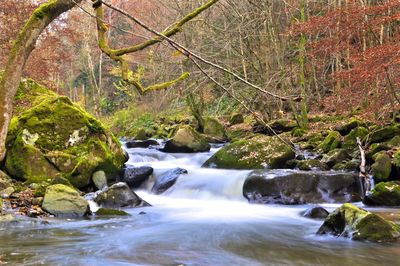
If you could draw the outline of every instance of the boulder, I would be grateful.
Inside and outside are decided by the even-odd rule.
[[[234,125],[244,123],[244,118],[242,114],[240,113],[233,113],[230,117],[229,121],[230,125]]]
[[[400,206],[400,181],[393,181],[391,182],[382,182],[376,185],[374,189],[364,197],[363,203],[367,205],[380,206]]]
[[[334,129],[337,131],[343,136],[345,136],[349,134],[352,130],[358,127],[365,127],[367,126],[366,123],[356,118],[353,118],[349,121],[345,122],[345,123],[338,126]]]
[[[160,144],[155,140],[151,139],[147,139],[149,140],[130,140],[125,143],[126,147],[129,148],[147,148],[151,146],[156,146]]]
[[[101,190],[107,187],[107,180],[106,173],[103,171],[97,171],[93,174],[92,179],[94,184],[97,189]]]
[[[281,119],[273,121],[266,126],[261,122],[256,122],[254,126],[253,127],[253,131],[256,133],[261,133],[266,135],[273,136],[276,134],[280,134],[285,132],[289,132],[293,130],[293,129],[297,127],[297,123],[293,120],[284,119]]]
[[[88,213],[89,208],[89,204],[84,198],[80,196],[79,192],[72,188],[61,184],[58,184],[47,187],[43,201],[42,208],[49,213],[54,215],[58,217],[68,217],[72,216],[81,217]]]
[[[109,208],[132,207],[140,207],[151,206],[143,200],[130,189],[126,183],[120,182],[97,194],[94,200],[99,206]]]
[[[347,150],[343,149],[334,149],[324,155],[321,161],[326,164],[330,167],[332,167],[337,164],[341,163],[351,158],[351,157]]]
[[[122,181],[123,182],[127,183],[130,188],[137,188],[150,177],[153,173],[153,167],[144,166],[142,167],[129,167],[124,170],[124,173]]]
[[[357,138],[360,138],[360,140],[364,139],[368,134],[369,132],[367,128],[363,127],[359,127],[352,129],[349,134],[347,134],[344,138],[343,145],[342,143],[342,148],[349,149],[353,149],[358,147],[357,140]]]
[[[366,138],[367,139],[369,143],[376,143],[385,141],[390,139],[400,134],[400,124],[394,124],[396,125],[391,125],[383,127],[380,128],[370,133]]]
[[[317,203],[328,202],[347,202],[360,200],[361,192],[358,175],[354,173],[336,172],[307,172],[287,170],[284,171],[280,170],[276,171],[266,170],[256,170],[249,174],[243,185],[243,196],[253,203],[276,204],[285,204],[289,205],[294,204]]]
[[[282,141],[277,137],[257,136],[247,140],[241,140],[225,146],[222,148],[204,163],[203,167],[212,167],[230,169],[262,169],[266,168],[275,169],[285,167],[286,162],[295,158],[295,153],[292,148],[292,147]]]
[[[172,138],[166,142],[165,146],[160,150],[164,152],[175,153],[186,153],[205,152],[209,151],[211,147],[207,140],[198,133],[190,126],[181,126]]]
[[[21,112],[16,116],[12,118],[6,142],[7,152],[5,166],[8,173],[13,176],[24,180],[30,183],[39,183],[53,178],[58,175],[65,177],[77,188],[83,188],[89,185],[94,172],[100,170],[104,171],[109,179],[115,179],[123,165],[127,160],[127,156],[121,147],[119,141],[97,120],[68,98],[52,93],[36,83],[31,81],[26,83],[27,88],[21,85],[17,97],[22,98],[31,103],[32,107]],[[33,96],[24,96],[25,90],[32,94],[37,93]]]
[[[0,190],[2,190],[7,188],[11,186],[12,185],[12,181],[10,177],[7,174],[0,170]]]
[[[314,219],[325,219],[329,214],[329,212],[325,209],[323,207],[317,206],[316,207],[312,207],[308,209],[303,213],[303,217]]]
[[[323,224],[318,230],[317,234],[322,235],[328,234],[336,236],[348,237],[354,240],[362,241],[383,242],[391,242],[396,240],[400,235],[400,227],[397,225],[384,219],[378,215],[372,213],[348,203],[343,205],[330,214],[325,220]]]
[[[342,142],[341,141],[341,136],[339,132],[335,131],[330,131],[323,141],[318,145],[318,149],[322,150],[325,154],[326,153],[330,151],[341,147]]]
[[[210,117],[208,117],[204,119],[204,126],[203,133],[208,136],[218,141],[218,142],[222,142],[226,140],[227,138],[226,132],[224,127],[218,119]]]
[[[158,177],[156,179],[155,183],[152,188],[152,193],[157,194],[161,194],[167,190],[175,184],[180,175],[189,173],[187,171],[187,170],[180,168],[174,168],[176,169],[169,170]]]
[[[383,181],[389,179],[391,173],[392,167],[392,160],[390,156],[386,153],[385,152],[381,152],[374,156],[375,161],[371,167],[371,169],[375,179]]]
[[[308,160],[302,160],[297,162],[297,166],[299,170],[309,171],[312,170],[329,170],[329,169],[328,165],[324,163],[319,160],[315,159],[310,159]]]

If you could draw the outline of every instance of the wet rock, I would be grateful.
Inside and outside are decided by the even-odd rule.
[[[230,125],[234,125],[244,123],[244,118],[242,114],[238,113],[233,113],[230,117],[229,121]]]
[[[106,188],[107,186],[107,180],[106,173],[103,171],[97,171],[93,174],[92,178],[93,182],[97,189],[102,190]]]
[[[125,144],[127,148],[148,148],[151,146],[156,146],[160,144],[155,140],[151,139],[147,139],[149,140],[131,140],[126,142]]]
[[[291,146],[283,142],[278,137],[257,136],[247,140],[241,140],[225,146],[222,148],[204,163],[203,167],[211,167],[227,169],[261,169],[268,168],[273,169],[284,168],[287,161],[295,158],[295,153]]]
[[[119,142],[103,124],[85,111],[79,106],[66,97],[58,95],[51,91],[32,81],[22,82],[17,94],[24,98],[24,104],[32,106],[12,118],[7,137],[7,153],[5,166],[8,173],[31,183],[39,183],[60,175],[68,179],[76,188],[85,188],[90,184],[92,175],[95,171],[102,170],[112,179],[117,176],[127,159],[126,155]]]
[[[303,214],[304,217],[314,219],[325,219],[329,214],[329,212],[325,209],[323,207],[317,206],[316,207],[312,207],[306,210]]]
[[[80,196],[79,192],[72,188],[61,184],[48,186],[43,200],[42,207],[45,211],[58,217],[67,217],[74,216],[81,217],[87,214],[89,209],[89,204],[84,198]]]
[[[400,227],[392,222],[387,221],[378,215],[369,212],[363,209],[357,207],[348,203],[343,205],[330,214],[325,220],[323,224],[318,230],[317,234],[322,235],[328,234],[336,236],[348,237],[354,240],[362,241],[385,242],[391,242],[396,240],[400,235]]]
[[[105,208],[100,208],[96,211],[98,212],[95,212],[96,216],[129,216],[129,214],[127,212],[120,210]]]
[[[374,189],[364,197],[363,203],[367,205],[378,206],[400,206],[400,181],[394,181],[392,182],[382,182],[376,185]]]
[[[361,193],[358,175],[354,173],[316,172],[304,172],[288,170],[282,171],[257,170],[252,172],[245,181],[243,187],[243,194],[251,203],[276,204],[285,204],[289,205],[294,204],[316,203],[329,202],[342,202],[359,201]]]
[[[172,138],[166,142],[165,146],[160,150],[164,152],[175,153],[187,153],[204,152],[209,151],[211,147],[205,138],[195,131],[192,127],[188,126],[181,126]]]
[[[148,179],[153,173],[153,167],[144,166],[142,167],[130,167],[125,169],[122,181],[123,182],[127,183],[130,188],[135,188],[140,187],[140,185]]]
[[[151,206],[143,200],[130,189],[126,183],[121,182],[116,184],[115,184],[108,188],[108,189],[97,194],[94,200],[99,206],[109,208],[132,207],[140,207]]]
[[[187,170],[180,168],[176,168],[166,172],[157,178],[154,185],[152,189],[152,193],[157,194],[161,194],[167,190],[175,184],[180,175],[189,173],[187,171]]]

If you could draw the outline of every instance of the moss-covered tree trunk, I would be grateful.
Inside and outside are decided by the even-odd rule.
[[[6,150],[5,144],[9,123],[12,115],[14,98],[19,85],[22,73],[26,62],[34,48],[39,37],[43,30],[54,20],[63,13],[75,6],[75,4],[80,2],[83,0],[50,0],[37,8],[33,13],[24,27],[19,33],[11,51],[5,69],[3,77],[0,81],[0,160],[1,162],[4,158]]]

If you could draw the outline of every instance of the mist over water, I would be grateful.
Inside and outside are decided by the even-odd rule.
[[[127,217],[103,219],[95,218],[80,220],[67,220],[51,219],[46,223],[27,220],[10,225],[0,225],[0,261],[12,265],[376,265],[400,265],[400,246],[356,242],[341,238],[315,236],[315,234],[322,222],[303,218],[301,213],[312,205],[287,206],[277,205],[259,205],[249,204],[242,194],[243,183],[250,171],[208,169],[199,167],[218,149],[214,148],[210,153],[188,154],[165,154],[152,149],[128,149],[130,156],[128,164],[136,166],[150,166],[155,169],[154,176],[158,176],[170,169],[178,167],[186,169],[188,174],[181,175],[174,186],[161,195],[154,195],[149,192],[154,178],[140,188],[136,193],[154,207],[127,209],[131,216]],[[340,204],[321,204],[330,211]],[[279,175],[279,170],[272,173]]]

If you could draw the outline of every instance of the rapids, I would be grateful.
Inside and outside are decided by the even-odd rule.
[[[17,265],[375,265],[400,265],[400,245],[383,245],[350,241],[346,239],[314,235],[322,222],[303,218],[300,213],[311,205],[287,206],[249,204],[242,195],[242,186],[249,171],[207,169],[199,168],[219,147],[214,147],[209,153],[187,154],[165,154],[152,149],[126,149],[130,155],[129,164],[137,166],[147,165],[154,167],[156,177],[169,169],[179,167],[188,170],[188,175],[181,175],[174,186],[161,195],[151,195],[149,191],[154,180],[151,180],[136,192],[154,207],[125,210],[132,215],[128,217],[101,219],[97,218],[69,220],[51,219],[40,221],[25,219],[11,224],[0,224],[0,264]],[[321,204],[330,211],[340,204]]]

